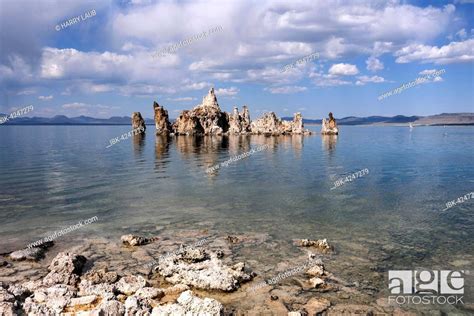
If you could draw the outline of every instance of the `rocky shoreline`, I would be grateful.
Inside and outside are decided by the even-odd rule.
[[[202,103],[196,106],[191,110],[183,110],[173,124],[169,120],[168,111],[156,102],[153,105],[156,135],[247,135],[249,134],[273,136],[284,135],[310,135],[311,131],[304,129],[303,118],[300,112],[295,113],[293,121],[285,121],[278,118],[274,112],[265,113],[262,117],[254,121],[251,121],[248,108],[245,105],[240,113],[236,106],[231,114],[221,110],[219,105],[213,88],[211,88],[208,93],[203,99]],[[135,128],[146,125],[139,111],[132,114],[132,126]]]
[[[0,315],[210,315],[258,315],[262,314],[281,315],[336,315],[359,312],[365,315],[373,313],[398,314],[400,310],[382,303],[362,304],[359,299],[349,304],[332,297],[346,298],[366,295],[352,285],[343,281],[327,270],[323,260],[337,255],[335,248],[326,240],[301,239],[293,241],[293,248],[300,254],[274,270],[256,270],[254,261],[236,257],[236,249],[249,245],[261,247],[267,242],[264,235],[213,235],[203,232],[198,234],[190,233],[191,239],[204,238],[207,242],[177,243],[166,236],[143,237],[131,234],[122,236],[121,242],[98,242],[86,245],[79,245],[55,254],[57,244],[46,248],[46,258],[7,256],[0,271],[4,275],[13,275],[8,270],[14,271],[20,265],[39,270],[31,277],[0,282]],[[134,258],[135,266],[127,260],[113,261],[107,253],[120,253],[129,255]],[[262,275],[272,276],[266,281]]]

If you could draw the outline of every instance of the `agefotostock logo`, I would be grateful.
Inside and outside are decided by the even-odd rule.
[[[408,303],[415,304],[448,304],[452,305],[463,304],[464,282],[465,270],[456,271],[446,270],[390,270],[388,275],[389,279],[389,290],[391,295],[388,298],[389,303],[393,301],[400,305]]]

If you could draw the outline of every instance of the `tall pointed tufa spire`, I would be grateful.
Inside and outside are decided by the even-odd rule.
[[[214,88],[211,88],[208,93],[203,99],[202,104],[198,106],[201,107],[210,107],[220,111],[220,109],[219,105],[217,101],[217,98],[214,91]]]

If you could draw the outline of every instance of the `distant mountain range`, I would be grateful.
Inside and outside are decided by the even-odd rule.
[[[338,125],[406,125],[411,122],[414,125],[474,125],[474,113],[443,113],[438,115],[426,116],[407,116],[399,115],[392,117],[377,116],[361,117],[355,117],[353,116],[337,119]],[[131,125],[131,118],[126,116],[120,117],[112,117],[107,119],[103,119],[84,116],[74,117],[70,118],[63,115],[58,115],[52,118],[34,117],[18,117],[3,124],[8,125]],[[303,119],[304,123],[309,125],[314,124],[321,124],[321,119]],[[154,119],[145,119],[146,124],[153,125]],[[292,117],[283,117],[284,120],[292,120]],[[6,114],[0,114],[0,117],[6,116]]]
[[[122,117],[111,117],[107,119],[103,119],[84,116],[74,117],[70,118],[66,116],[62,115],[58,115],[51,118],[37,117],[19,117],[11,120],[3,124],[10,125],[131,125],[131,117],[124,116]],[[154,119],[145,119],[146,124],[154,124]],[[0,114],[0,117],[5,116],[5,114]]]
[[[420,125],[427,125],[431,126],[442,125],[474,125],[474,113],[443,113],[438,115],[426,116],[407,116],[399,115],[391,117],[378,116],[360,117],[355,117],[353,116],[336,119],[338,125],[407,125],[411,122],[413,126]],[[309,125],[314,124],[321,125],[321,119],[317,120],[309,119],[303,119],[304,123]],[[292,117],[285,117],[284,120],[292,120]]]

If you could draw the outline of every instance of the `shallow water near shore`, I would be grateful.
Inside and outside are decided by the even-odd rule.
[[[329,293],[331,300],[366,303],[387,297],[388,270],[474,270],[474,199],[444,211],[447,202],[474,191],[474,172],[473,127],[418,127],[411,131],[406,127],[375,127],[341,126],[340,136],[284,136],[188,137],[168,138],[155,136],[151,127],[146,135],[132,137],[108,148],[109,140],[131,130],[129,126],[0,126],[0,162],[3,170],[0,176],[0,253],[16,250],[78,222],[98,215],[99,220],[58,238],[48,257],[62,249],[92,243],[91,249],[108,251],[107,260],[122,261],[128,265],[127,256],[106,242],[116,243],[122,234],[133,233],[148,236],[164,236],[176,242],[192,242],[204,237],[221,238],[227,235],[247,236],[254,241],[233,247],[234,257],[245,262],[263,278],[272,278],[284,269],[301,265],[308,256],[292,242],[297,238],[328,239],[337,253],[321,256],[330,272],[348,284],[352,284],[364,294],[348,298]],[[228,164],[211,173],[205,170],[262,145],[267,145],[267,149]],[[332,190],[335,180],[367,168],[369,173]],[[474,304],[474,277],[466,275],[464,303]],[[18,276],[11,272],[0,275],[0,279],[13,280]],[[452,311],[452,306],[429,306],[433,310]],[[292,285],[290,278],[281,285]],[[134,258],[137,263],[145,257]]]

